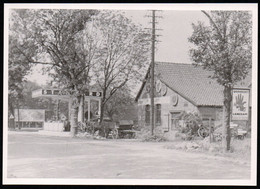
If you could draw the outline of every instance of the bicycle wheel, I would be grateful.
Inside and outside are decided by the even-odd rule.
[[[209,135],[208,129],[207,129],[204,127],[200,127],[198,130],[198,135],[203,138],[208,137],[206,136],[210,136]]]

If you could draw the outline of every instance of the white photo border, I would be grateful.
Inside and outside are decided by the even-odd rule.
[[[105,4],[68,4],[4,4],[4,80],[4,91],[3,100],[4,104],[3,119],[3,172],[3,184],[39,184],[43,185],[47,184],[60,185],[97,185],[95,184],[102,185],[215,185],[224,186],[233,185],[240,186],[256,186],[257,156],[257,100],[258,92],[257,87],[258,75],[257,71],[258,63],[257,55],[258,51],[258,8],[257,3],[248,3],[244,4],[240,3],[233,4],[229,3],[222,4],[218,3],[206,4],[175,4],[171,3],[157,4],[111,4],[113,3]],[[9,9],[29,9],[103,9],[126,10],[205,10],[243,10],[252,11],[253,28],[252,53],[253,57],[252,72],[252,120],[251,153],[251,178],[248,180],[209,180],[197,179],[199,180],[189,179],[185,180],[181,179],[57,179],[31,179],[7,178],[7,153],[8,149],[7,145],[8,139],[8,110],[8,98],[8,27]]]

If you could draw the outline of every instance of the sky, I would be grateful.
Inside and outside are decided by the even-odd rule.
[[[191,63],[189,55],[189,49],[192,45],[188,42],[188,38],[192,33],[192,23],[196,23],[199,21],[208,22],[206,16],[200,11],[191,11],[169,10],[165,10],[163,11],[158,11],[155,13],[163,18],[157,18],[156,28],[161,29],[156,31],[156,34],[160,35],[157,40],[161,41],[155,45],[157,49],[155,55],[155,61],[169,62],[180,63]],[[151,11],[141,10],[124,10],[126,16],[130,18],[133,22],[137,24],[141,24],[145,28],[151,28],[151,17],[146,16],[151,15]],[[42,65],[39,65],[32,69],[32,73],[26,77],[31,81],[36,82],[40,85],[45,85],[47,81],[52,80],[46,75],[42,75],[41,71]]]
[[[200,11],[179,11],[174,10],[170,11],[160,11],[155,13],[163,18],[157,18],[156,28],[161,29],[161,30],[156,31],[156,34],[159,34],[158,40],[160,41],[157,45],[157,51],[155,55],[155,60],[158,61],[170,62],[179,63],[191,63],[189,55],[189,48],[191,45],[188,41],[188,37],[192,35],[192,23],[197,23],[200,19],[200,21],[207,22],[206,16]],[[144,16],[148,15],[152,15],[150,11],[129,11],[125,14],[130,17],[134,22],[142,24],[146,28],[151,28],[151,18]]]

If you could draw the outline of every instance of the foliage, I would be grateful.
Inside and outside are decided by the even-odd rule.
[[[196,113],[188,113],[184,112],[182,116],[183,121],[184,119],[184,124],[185,124],[183,128],[181,128],[181,132],[184,133],[189,133],[191,135],[197,135],[197,131],[198,131],[200,125],[202,125],[202,120],[200,116]]]
[[[156,135],[148,135],[141,141],[146,142],[164,142],[168,140],[164,137],[160,135],[154,134]]]
[[[130,113],[129,108],[133,107],[134,105],[134,99],[131,97],[129,88],[126,86],[124,86],[116,92],[114,94],[107,102],[104,107],[104,113],[113,120],[119,121],[118,120],[121,118]],[[132,116],[128,116],[126,117],[130,117]]]
[[[164,133],[161,127],[156,127],[154,131],[154,135],[151,135],[151,127],[147,126],[143,127],[142,128],[139,132],[137,132],[136,138],[144,142],[163,142],[168,140],[164,135]]]
[[[135,25],[127,18],[118,12],[112,11],[80,10],[38,9],[32,10],[16,9],[12,18],[15,25],[21,26],[23,33],[19,33],[25,41],[34,46],[34,51],[35,56],[26,53],[28,49],[23,46],[19,47],[19,51],[26,59],[28,63],[35,64],[44,64],[49,66],[45,70],[54,78],[54,82],[58,83],[58,87],[66,89],[70,92],[72,98],[70,103],[72,108],[71,115],[73,119],[71,125],[77,125],[76,116],[72,116],[77,113],[81,95],[90,90],[90,84],[93,80],[97,81],[99,86],[102,90],[103,96],[101,110],[101,121],[103,116],[105,105],[114,94],[131,80],[135,81],[139,79],[142,71],[147,63],[147,57],[149,50],[149,40],[147,40],[148,35],[140,27]]]
[[[22,23],[22,19],[19,19],[18,13],[12,10],[10,14],[9,37],[9,43],[8,66],[8,101],[9,109],[13,115],[14,107],[19,107],[20,102],[21,103],[24,96],[22,95],[23,87],[22,83],[26,80],[25,77],[30,71],[31,66],[30,64],[30,59],[36,55],[37,48],[35,44],[34,44],[32,40],[26,40],[30,35],[29,33],[25,32],[25,30]]]
[[[55,115],[55,109],[57,106],[57,100],[50,98],[32,98],[32,91],[36,90],[40,88],[41,88],[37,83],[29,81],[22,81],[21,84],[22,91],[21,92],[22,100],[20,100],[19,104],[19,108],[22,109],[45,109],[46,111],[45,119],[52,119],[53,115]],[[59,107],[60,113],[64,114],[66,117],[68,114],[68,103],[66,102],[60,101],[59,103]],[[17,106],[15,107],[14,105],[14,108],[18,108]]]
[[[23,33],[19,33],[27,43],[33,43],[37,56],[32,57],[27,54],[28,48],[22,45],[19,49],[20,53],[24,55],[27,62],[38,64],[40,63],[50,65],[46,71],[63,87],[76,91],[81,91],[81,88],[89,82],[88,74],[90,67],[88,58],[88,51],[80,47],[77,42],[81,36],[82,32],[85,28],[85,24],[96,11],[92,10],[56,10],[44,9],[36,10],[21,9],[13,11],[15,12],[12,18],[16,24],[20,25]],[[16,38],[20,39],[20,36],[16,36]],[[14,49],[16,48],[10,47]]]
[[[149,35],[143,31],[141,27],[135,25],[121,13],[113,11],[103,11],[94,17],[90,29],[86,31],[86,35],[92,37],[90,38],[92,42],[92,48],[95,54],[93,60],[95,63],[93,67],[93,77],[97,82],[103,93],[101,113],[101,121],[102,119],[105,105],[112,96],[121,88],[131,81],[134,82],[140,79],[141,74],[146,68],[148,64],[147,60],[149,49],[149,41],[148,39]]]
[[[51,118],[49,114],[55,115],[55,111],[54,111],[57,105],[57,100],[50,98],[32,98],[32,91],[36,90],[40,88],[41,88],[38,84],[30,81],[28,81],[22,83],[23,89],[22,93],[23,97],[23,101],[20,104],[20,108],[37,109],[44,109],[48,112],[46,112],[46,117],[47,119],[51,119]],[[67,116],[68,114],[68,103],[66,102],[60,101],[59,103],[59,107],[60,113],[61,113]],[[46,87],[51,87],[47,85]]]
[[[238,162],[242,161],[241,163],[245,164],[250,163],[251,145],[251,141],[248,137],[244,140],[238,140],[236,139],[232,140],[232,146],[230,151],[228,152],[223,151],[222,142],[218,142],[210,143],[209,141],[209,137],[208,137],[203,140],[187,141],[176,141],[173,143],[169,144],[164,147],[167,149],[171,149],[188,151],[208,154],[216,156],[229,157]]]
[[[176,134],[176,137],[179,137],[184,140],[191,140],[198,136],[198,130],[200,126],[201,124],[202,126],[202,120],[200,116],[196,113],[191,113],[183,112],[182,116],[181,114],[181,118],[184,122],[184,125],[179,127],[178,126],[178,130]]]
[[[32,32],[34,32],[34,38],[37,43],[41,48],[43,53],[47,53],[53,65],[50,69],[54,69],[54,73],[51,74],[55,80],[64,87],[73,90],[80,92],[83,86],[89,83],[89,77],[90,61],[88,58],[89,52],[81,46],[79,46],[78,42],[81,38],[82,32],[85,28],[86,24],[89,20],[92,15],[97,12],[90,10],[40,10],[35,13],[36,18]]]
[[[78,42],[85,27],[91,16],[97,12],[93,10],[80,10],[68,9],[64,10],[52,9],[26,10],[20,9],[14,11],[17,13],[15,19],[23,26],[26,37],[25,36],[26,41],[32,41],[37,48],[37,57],[26,56],[28,62],[39,64],[39,63],[51,65],[47,70],[54,80],[58,82],[59,86],[68,90],[72,96],[70,105],[71,104],[72,109],[71,113],[71,124],[73,128],[77,126],[77,121],[76,117],[80,96],[84,92],[83,87],[89,85],[89,78],[90,62],[86,50],[78,46]],[[26,49],[24,48],[20,48],[21,53],[25,55]],[[71,134],[75,135],[76,129],[73,129]],[[37,60],[39,56],[41,60]]]
[[[35,90],[39,89],[41,87],[38,84],[30,81],[25,81],[27,82],[22,82],[21,84],[23,89],[22,93],[23,97],[24,97],[22,102],[21,103],[21,107],[23,108],[27,108],[32,109],[43,108],[41,105],[39,108],[40,101],[40,99],[33,99],[32,96],[32,91]]]
[[[193,34],[188,40],[196,46],[190,50],[191,56],[197,65],[201,65],[205,68],[214,72],[213,78],[216,78],[219,83],[224,86],[227,85],[233,85],[240,80],[244,79],[252,65],[252,27],[251,14],[246,11],[211,11],[210,14],[204,12],[210,20],[210,25],[206,26],[200,22],[196,25],[192,23],[193,29]]]
[[[218,83],[224,86],[223,96],[224,96],[224,119],[226,149],[230,151],[230,142],[231,138],[230,127],[230,119],[232,95],[231,94],[232,87],[239,81],[245,78],[249,71],[252,65],[252,21],[250,12],[246,11],[212,11],[209,13],[202,11],[208,18],[210,22],[209,27],[200,22],[197,25],[193,24],[193,34],[188,40],[196,46],[190,50],[191,57],[195,61],[195,65],[202,65],[206,69],[213,71],[213,75],[212,77],[216,79]]]

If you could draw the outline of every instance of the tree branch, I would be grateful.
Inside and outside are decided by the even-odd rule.
[[[210,21],[216,29],[217,31],[217,32],[223,41],[223,36],[222,36],[220,31],[216,24],[211,17],[207,12],[202,10],[203,13],[208,17]]]
[[[46,62],[32,61],[28,63],[34,64],[38,64],[49,65],[56,65],[54,63]]]

